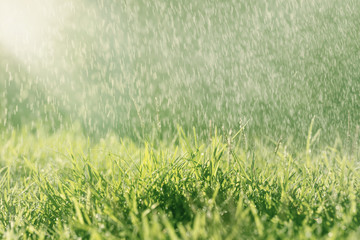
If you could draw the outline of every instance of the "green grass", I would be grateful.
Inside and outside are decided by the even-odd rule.
[[[96,142],[92,142],[81,134],[81,130],[59,131],[51,134],[38,130],[35,134],[24,129],[2,137],[0,145],[0,237],[6,239],[134,239],[326,239],[358,238],[360,231],[360,220],[359,151],[356,147],[352,154],[342,151],[344,144],[337,140],[333,146],[322,149],[313,149],[314,139],[309,134],[307,147],[294,153],[288,152],[287,146],[280,143],[268,147],[256,140],[252,147],[247,144],[245,131],[241,131],[235,136],[230,138],[213,131],[209,141],[198,142],[195,134],[186,137],[180,127],[172,142],[137,143],[111,135]]]
[[[238,0],[230,1],[208,0],[82,0],[55,0],[51,1],[35,0],[27,7],[24,1],[15,6],[46,23],[34,47],[13,46],[3,39],[7,32],[0,32],[0,238],[11,239],[232,239],[358,239],[360,235],[360,188],[359,184],[360,96],[360,0]],[[9,22],[18,21],[23,19],[10,16]],[[6,4],[14,0],[0,0]]]

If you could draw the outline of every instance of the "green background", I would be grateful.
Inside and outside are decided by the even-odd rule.
[[[45,30],[45,37],[37,44],[43,53],[40,57],[29,52],[26,57],[20,57],[0,41],[0,125],[4,130],[25,125],[46,126],[51,130],[70,127],[75,122],[80,122],[87,135],[98,136],[110,132],[135,139],[151,135],[157,138],[171,138],[178,124],[188,132],[194,125],[202,138],[207,136],[210,124],[226,131],[239,129],[239,123],[248,123],[247,132],[254,138],[279,140],[279,138],[290,139],[297,145],[305,142],[311,119],[316,116],[314,129],[321,129],[321,142],[330,144],[338,135],[344,138],[350,133],[352,137],[360,118],[359,104],[360,80],[360,1],[308,1],[283,0],[269,1],[163,1],[159,0],[141,1],[73,1],[67,0],[55,5],[56,24]]]

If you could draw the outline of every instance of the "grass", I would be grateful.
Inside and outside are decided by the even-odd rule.
[[[32,49],[11,44],[5,31],[0,36],[0,238],[9,239],[299,239],[357,239],[360,235],[359,139],[360,73],[360,0],[255,0],[251,1],[183,0],[174,1],[152,0],[82,0],[48,1],[49,6],[38,0],[26,11],[47,23]],[[22,18],[10,16],[14,26],[28,24]]]
[[[343,151],[343,144],[338,140],[334,146],[321,149],[313,149],[313,142],[309,134],[307,149],[293,153],[288,152],[286,145],[280,144],[269,147],[258,141],[251,146],[247,143],[245,130],[230,139],[214,131],[210,140],[197,142],[196,134],[187,137],[180,127],[172,142],[137,143],[110,135],[96,142],[92,142],[81,134],[81,130],[61,131],[50,134],[40,130],[32,133],[23,127],[22,130],[3,137],[0,144],[0,237],[6,239],[234,239],[328,239],[357,238],[360,233],[360,222],[359,151],[354,151],[351,155]]]

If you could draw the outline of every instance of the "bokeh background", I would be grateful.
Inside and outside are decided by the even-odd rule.
[[[178,125],[190,132],[195,126],[200,137],[207,137],[210,127],[216,126],[226,132],[235,131],[247,122],[247,134],[252,138],[291,141],[295,146],[305,143],[311,120],[315,115],[314,131],[321,131],[319,141],[330,145],[336,137],[354,139],[360,116],[360,1],[355,0],[343,1],[281,0],[227,1],[207,0],[197,1],[181,0],[177,1],[147,0],[81,0],[18,1],[3,0],[0,6],[3,12],[0,16],[0,128],[3,132],[27,126],[33,129],[44,127],[51,131],[79,124],[87,135],[97,138],[110,132],[137,140],[145,136],[153,136],[159,139],[167,139],[173,136]]]

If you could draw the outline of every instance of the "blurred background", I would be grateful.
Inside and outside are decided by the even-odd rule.
[[[75,124],[79,124],[87,136],[98,138],[110,132],[137,140],[149,135],[157,139],[172,139],[178,125],[191,132],[194,126],[200,137],[207,138],[210,128],[215,126],[225,132],[235,132],[247,122],[247,133],[250,138],[291,141],[295,146],[305,144],[311,120],[315,115],[314,131],[321,131],[319,141],[330,145],[337,137],[357,140],[356,131],[360,118],[360,1],[353,0],[345,1],[280,0],[230,1],[204,0],[198,1],[182,0],[176,1],[146,0],[46,0],[0,0],[0,131],[5,132],[27,126],[35,131],[40,127],[53,131],[70,128]]]

